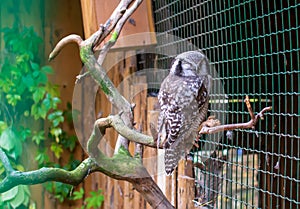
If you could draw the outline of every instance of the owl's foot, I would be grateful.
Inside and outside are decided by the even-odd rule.
[[[205,121],[200,124],[199,131],[204,127],[213,127],[218,126],[222,123],[217,119],[216,119],[215,115],[212,115],[208,117],[206,121]]]
[[[195,141],[197,141],[195,142],[199,141],[202,135],[201,133],[200,133],[203,128],[208,127],[215,127],[220,125],[222,123],[217,119],[216,119],[215,115],[212,115],[208,117],[207,120],[201,123],[198,129],[198,136]],[[197,147],[198,147],[198,144],[196,143],[193,144]]]

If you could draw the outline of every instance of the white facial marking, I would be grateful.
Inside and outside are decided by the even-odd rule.
[[[175,74],[176,72],[176,68],[179,63],[179,60],[175,60],[171,67],[170,72],[171,73]]]

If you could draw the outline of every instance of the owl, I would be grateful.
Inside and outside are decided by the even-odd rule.
[[[205,120],[208,109],[209,100],[210,78],[209,73],[210,65],[208,59],[203,53],[196,51],[189,51],[178,55],[173,61],[169,74],[162,82],[158,96],[160,111],[158,122],[158,144],[162,143],[165,150],[165,154],[164,158],[165,164],[165,171],[169,176],[177,166],[179,160],[185,157],[192,147],[194,139],[196,138],[199,125]]]

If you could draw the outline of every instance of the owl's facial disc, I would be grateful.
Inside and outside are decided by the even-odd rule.
[[[197,76],[196,72],[192,69],[190,64],[186,63],[179,59],[175,59],[177,60],[174,60],[170,70],[170,73],[178,76],[188,77],[189,76]]]
[[[190,64],[181,62],[181,67],[182,69],[181,76],[187,77],[192,76],[197,76],[196,72],[194,70]]]

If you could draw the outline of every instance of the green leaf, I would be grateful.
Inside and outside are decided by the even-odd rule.
[[[45,140],[45,134],[43,130],[41,131],[40,131],[34,134],[32,138],[32,142],[33,140],[38,146],[40,143],[40,142]]]
[[[47,153],[46,154],[46,149],[42,150],[38,150],[38,153],[36,157],[35,158],[35,159],[38,163],[39,167],[41,167],[48,163],[50,159]]]
[[[5,171],[6,173],[6,171],[2,163],[0,161],[0,175],[4,174]],[[1,198],[1,194],[0,196]]]
[[[61,154],[63,151],[62,145],[56,143],[52,143],[51,146],[50,150],[51,148],[51,150],[54,154],[57,159],[59,159],[61,156]]]
[[[53,136],[57,137],[62,134],[62,129],[58,127],[54,128],[53,127],[50,131],[50,132]]]
[[[68,149],[72,152],[74,149],[76,145],[76,143],[78,140],[77,136],[73,135],[71,136],[64,137],[61,143],[63,144],[65,148],[70,148]]]
[[[17,185],[16,187],[14,187],[11,189],[1,194],[1,197],[3,201],[7,201],[11,200],[17,195],[19,188]]]
[[[73,192],[73,196],[72,199],[75,200],[82,199],[84,194],[84,192],[83,188],[79,188],[81,189],[78,191]]]
[[[16,170],[23,172],[25,171],[25,169],[21,164],[17,164],[19,165],[14,166]]]
[[[39,71],[40,70],[40,66],[36,63],[34,62],[30,62],[30,64],[33,70],[35,71]]]
[[[21,100],[21,96],[16,94],[12,95],[13,94],[7,94],[6,96],[7,102],[13,106],[16,106],[17,102]]]
[[[59,110],[55,111],[49,114],[47,118],[52,122],[54,128],[55,127],[57,126],[64,121],[63,112]]]
[[[35,103],[40,102],[38,101],[42,100],[42,97],[43,99],[46,92],[46,90],[44,88],[40,87],[39,88],[35,88],[34,91],[33,95],[33,99]]]
[[[47,76],[45,73],[40,73],[37,79],[37,82],[43,84],[44,84],[48,81],[48,77]]]
[[[56,118],[60,116],[62,116],[63,112],[59,110],[56,111],[51,113],[50,113],[47,118],[50,120],[54,120]]]
[[[20,206],[24,202],[25,198],[25,192],[23,186],[24,185],[21,185],[17,187],[19,188],[17,193],[15,197],[11,200],[10,201],[11,206],[14,208],[16,208]]]
[[[52,106],[55,110],[56,109],[58,104],[62,102],[61,101],[58,97],[53,97],[52,100]]]
[[[25,140],[26,138],[27,140],[27,136],[28,138],[31,134],[31,129],[29,128],[24,128],[19,131],[19,132],[21,139]]]
[[[41,118],[45,119],[48,112],[51,108],[51,101],[49,97],[47,95],[46,98],[43,99],[41,106],[38,110],[38,113]]]
[[[43,105],[48,112],[50,110],[52,106],[51,105],[51,99],[49,94],[48,93],[42,102],[42,107]]]
[[[45,85],[46,90],[48,93],[49,94],[53,97],[55,97],[59,96],[60,91],[59,90],[59,86],[54,84],[52,84],[50,82],[46,83],[46,87]]]
[[[25,194],[30,195],[31,194],[29,188],[29,186],[25,185],[23,185],[23,188],[25,192]]]
[[[25,195],[24,202],[23,200],[23,205],[28,206],[30,202],[30,195]],[[31,208],[31,204],[29,207],[29,209]]]
[[[4,150],[8,151],[8,154],[15,159],[21,155],[22,151],[22,145],[21,141],[11,127],[10,127],[3,131],[0,137],[0,148],[1,146]]]
[[[53,74],[53,72],[54,72],[52,67],[50,66],[43,66],[41,69],[42,72],[49,74]]]
[[[12,151],[10,150],[14,149],[16,143],[15,143],[17,140],[17,138],[15,134],[12,130],[11,128],[7,128],[5,131],[3,131],[0,137],[0,147],[7,151]]]
[[[7,123],[3,121],[0,121],[0,135],[6,128],[7,130]]]
[[[88,209],[93,207],[94,208],[99,208],[102,204],[103,200],[104,202],[104,197],[101,193],[103,192],[100,190],[96,191],[94,191],[90,192],[91,197],[86,198],[87,207]]]
[[[35,79],[40,75],[40,71],[34,71],[33,74],[33,76]]]
[[[25,86],[30,87],[34,85],[34,80],[30,74],[27,75],[22,77],[22,82],[23,82]]]
[[[38,113],[38,109],[39,109],[37,105],[38,104],[33,104],[31,107],[31,114],[34,118],[36,120],[40,118],[40,117]]]

